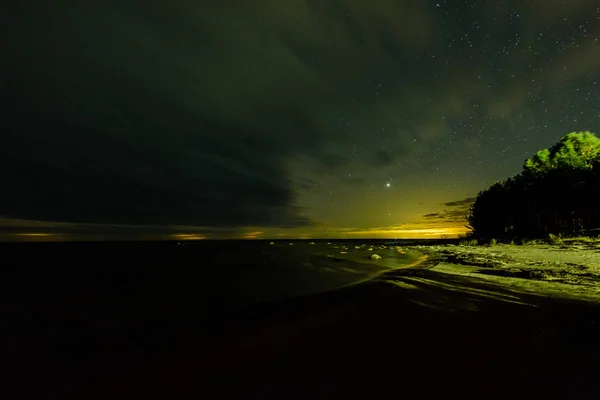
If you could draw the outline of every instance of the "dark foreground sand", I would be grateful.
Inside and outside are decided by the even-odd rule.
[[[515,285],[512,279],[532,280],[510,276],[510,283],[475,276],[472,265],[462,266],[451,254],[469,254],[469,248],[460,248],[454,253],[442,253],[449,249],[431,247],[429,260],[414,268],[396,270],[365,284],[260,308],[252,313],[206,327],[183,323],[175,329],[167,328],[172,338],[148,345],[149,351],[115,359],[120,367],[98,372],[70,388],[79,396],[105,398],[139,398],[151,396],[170,398],[364,398],[443,397],[479,398],[596,398],[600,351],[600,309],[594,302],[575,299],[571,290],[568,296],[558,296],[556,291],[537,292],[529,285]],[[483,249],[471,248],[471,254],[484,259]],[[512,261],[520,262],[515,252]],[[465,267],[468,273],[456,273]]]
[[[32,339],[14,337],[3,340],[3,349],[12,350],[6,382],[16,383],[24,399],[29,390],[45,391],[41,398],[114,399],[158,398],[273,398],[277,399],[438,397],[483,398],[596,398],[600,353],[600,308],[594,300],[597,249],[534,248],[530,251],[509,246],[487,247],[432,246],[418,249],[430,255],[428,259],[415,267],[391,271],[369,282],[326,293],[259,307],[246,313],[201,323],[193,317],[143,319],[126,309],[122,315],[137,317],[136,325],[102,330],[100,309],[88,320],[79,315],[78,325],[89,324],[90,329],[61,329],[71,326],[68,322],[46,321],[38,315],[15,312],[20,324],[29,328],[18,331]],[[51,337],[52,343],[37,340],[42,337]],[[536,272],[545,265],[550,272]],[[44,312],[44,303],[35,308]]]

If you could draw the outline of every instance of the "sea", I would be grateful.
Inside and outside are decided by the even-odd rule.
[[[18,300],[31,306],[49,305],[96,317],[117,314],[122,318],[176,319],[199,320],[208,319],[251,308],[260,304],[319,293],[362,282],[387,271],[414,263],[421,254],[403,250],[402,246],[415,243],[415,241],[341,240],[314,241],[294,240],[262,241],[201,241],[131,242],[6,243],[0,245],[5,300]]]
[[[68,362],[69,367],[60,369],[82,384],[120,365],[144,365],[146,357],[157,357],[182,343],[190,343],[181,336],[193,336],[192,342],[212,343],[238,321],[263,321],[256,317],[267,307],[288,309],[289,302],[302,301],[307,297],[366,281],[390,270],[413,264],[421,254],[398,249],[403,244],[380,241],[203,241],[169,242],[51,242],[0,243],[0,325],[2,354],[13,360],[13,369],[23,376],[45,376],[49,386],[62,381],[50,373],[58,362]],[[270,329],[272,320],[263,329]]]

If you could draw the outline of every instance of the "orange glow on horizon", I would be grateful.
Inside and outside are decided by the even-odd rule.
[[[250,240],[254,239],[258,239],[263,233],[262,231],[256,231],[254,232],[246,233],[242,235],[241,236],[242,239],[246,239]]]
[[[173,234],[169,235],[170,240],[171,239],[180,240],[203,240],[208,239],[208,236],[200,234],[191,234],[182,233],[178,234]]]
[[[58,242],[68,240],[68,236],[60,233],[34,232],[25,232],[21,233],[12,233],[0,234],[0,241],[19,242]]]
[[[56,236],[60,236],[60,234],[46,233],[39,233],[35,232],[33,233],[14,233],[13,235],[17,236],[36,237],[43,237]]]

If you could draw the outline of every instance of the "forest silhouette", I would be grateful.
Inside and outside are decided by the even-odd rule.
[[[586,235],[597,232],[600,227],[600,139],[590,132],[574,132],[566,135],[550,148],[538,151],[532,158],[525,160],[522,172],[501,182],[497,182],[487,189],[479,192],[467,218],[471,231],[469,236],[482,239],[533,238],[543,238],[553,235],[569,236]]]

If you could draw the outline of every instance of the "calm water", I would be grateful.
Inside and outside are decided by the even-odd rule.
[[[2,281],[4,296],[26,308],[60,309],[62,314],[71,312],[79,318],[84,314],[111,319],[154,319],[193,320],[237,309],[251,307],[257,304],[326,291],[364,280],[388,270],[414,262],[418,254],[400,254],[393,245],[387,246],[382,242],[313,242],[304,241],[288,242],[238,241],[196,242],[120,243],[42,243],[2,244],[3,268],[6,275]],[[369,259],[371,254],[380,254],[383,258],[379,260]]]
[[[413,253],[400,254],[394,246],[385,246],[381,244],[366,244],[343,242],[294,242],[276,242],[272,245],[265,243],[240,244],[230,259],[216,260],[215,266],[222,277],[219,281],[230,289],[226,291],[244,298],[250,303],[276,300],[333,289],[367,279],[388,270],[414,262],[418,255]],[[227,271],[222,269],[223,261],[230,262],[231,270]],[[375,253],[383,257],[375,261],[369,257]]]

